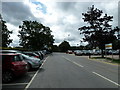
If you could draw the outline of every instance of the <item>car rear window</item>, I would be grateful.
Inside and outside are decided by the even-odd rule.
[[[22,57],[21,59],[20,55],[15,55],[12,60],[13,61],[22,61]]]
[[[20,58],[20,55],[1,55],[3,56],[0,55],[2,57],[2,61],[3,63],[7,61],[11,60],[12,57],[12,62],[21,61],[23,60],[21,56]]]

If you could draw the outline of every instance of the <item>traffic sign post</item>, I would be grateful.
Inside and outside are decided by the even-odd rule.
[[[105,44],[105,49],[108,50],[112,49],[112,61],[113,59],[113,54],[112,43],[108,43],[110,44]],[[106,55],[107,55],[107,54],[106,53]]]
[[[112,43],[108,43],[110,44],[105,44],[105,49],[112,49]]]

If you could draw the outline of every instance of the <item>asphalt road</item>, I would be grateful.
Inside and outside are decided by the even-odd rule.
[[[88,57],[84,56],[76,56],[72,54],[57,53],[53,53],[53,54],[48,56],[45,61],[42,67],[42,69],[38,70],[34,75],[30,81],[26,86],[25,88],[27,89],[32,88],[117,88],[120,86],[118,80],[118,67],[117,65],[113,65],[106,63],[101,62],[94,60],[89,60]]]

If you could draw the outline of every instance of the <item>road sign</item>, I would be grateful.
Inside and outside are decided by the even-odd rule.
[[[112,49],[112,43],[108,43],[110,44],[105,44],[105,49]]]

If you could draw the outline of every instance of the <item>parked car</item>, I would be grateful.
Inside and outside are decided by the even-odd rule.
[[[92,52],[94,53],[92,54],[97,55],[101,55],[101,50],[97,50]],[[105,54],[105,51],[104,52]]]
[[[93,54],[93,50],[87,50],[89,55],[92,55]]]
[[[39,58],[40,58],[39,55],[34,52],[22,52],[23,54],[34,57]]]
[[[119,50],[112,50],[113,55],[119,55]]]
[[[87,50],[82,50],[83,54],[84,55],[88,55],[88,54]]]
[[[45,56],[47,54],[47,50],[42,50],[42,52]]]
[[[78,56],[84,55],[82,54],[84,53],[80,50],[75,50],[74,54]]]
[[[27,73],[28,70],[27,65],[27,64],[21,56],[21,54],[7,53],[0,53],[0,57],[2,57],[2,79],[3,83],[7,83],[13,80],[14,78],[14,77],[22,75],[26,73]]]
[[[43,51],[39,51],[43,57],[44,59],[45,53],[44,55]]]
[[[42,53],[43,52],[37,51],[33,52],[35,53],[40,56],[38,57],[42,60],[44,57]]]
[[[71,50],[69,50],[65,53],[69,54],[73,54],[73,51]]]
[[[105,50],[105,54],[110,55],[112,55],[112,50]]]
[[[91,55],[92,53],[92,51],[90,50],[82,50],[84,56],[85,55]]]
[[[15,50],[0,50],[0,53],[21,53],[21,51]]]
[[[38,59],[40,58],[31,57],[27,55],[23,54],[21,54],[23,58],[28,64],[28,70],[31,70],[33,68],[39,68],[42,63],[42,60]]]

